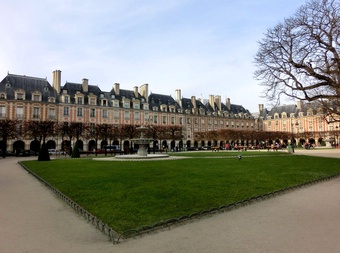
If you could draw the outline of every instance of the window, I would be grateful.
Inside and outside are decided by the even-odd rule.
[[[182,125],[183,124],[183,120],[181,116],[179,119],[179,124]]]
[[[16,118],[21,119],[23,118],[23,107],[17,107],[16,110]]]
[[[64,103],[69,103],[69,96],[64,96]]]
[[[171,124],[175,124],[175,117],[171,117]]]
[[[39,108],[38,107],[34,107],[33,110],[33,118],[35,119],[39,118]]]
[[[69,116],[69,107],[64,107],[64,111],[63,109],[64,112],[63,115],[65,116]]]
[[[77,108],[77,115],[78,117],[82,117],[83,115],[83,108]]]
[[[157,124],[158,122],[158,116],[156,114],[154,117],[154,123]]]
[[[33,94],[33,101],[40,101],[40,95],[35,94],[34,96]]]
[[[77,98],[78,104],[83,104],[83,98],[82,97],[79,97]]]
[[[49,119],[54,119],[55,117],[55,109],[53,108],[49,108],[49,110],[48,115]]]
[[[96,109],[92,108],[90,110],[90,117],[95,117],[95,110]]]
[[[166,116],[163,116],[162,119],[162,123],[165,124],[166,124]]]
[[[130,112],[126,111],[124,113],[124,118],[125,120],[129,120],[130,118]]]
[[[124,108],[130,108],[130,102],[124,102]]]
[[[103,100],[102,101],[102,106],[107,106],[107,100],[105,99]]]
[[[5,94],[1,93],[0,95],[0,99],[5,99]]]
[[[119,107],[119,101],[118,100],[114,100],[113,103],[113,107]]]
[[[6,117],[6,107],[4,106],[0,106],[0,117]]]
[[[144,110],[148,110],[149,108],[148,104],[143,104],[143,108]]]
[[[17,100],[23,100],[24,98],[24,94],[22,93],[17,93]]]
[[[102,113],[102,117],[105,118],[107,118],[107,109],[103,109]]]
[[[119,119],[119,111],[114,111],[114,119]]]
[[[140,109],[140,104],[138,103],[134,103],[134,106],[133,104],[134,109]]]
[[[140,120],[140,113],[139,112],[135,112],[134,115],[135,120]]]
[[[90,105],[96,105],[96,99],[94,98],[90,98]]]

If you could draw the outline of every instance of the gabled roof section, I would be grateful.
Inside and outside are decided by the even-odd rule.
[[[235,114],[244,113],[244,114],[246,113],[250,115],[252,114],[248,111],[250,110],[245,109],[242,105],[230,104],[230,112],[234,113]]]
[[[275,114],[278,114],[280,118],[284,112],[287,113],[287,117],[290,117],[292,113],[293,114],[295,115],[293,116],[297,116],[298,110],[296,105],[294,104],[289,104],[291,105],[286,105],[278,106],[273,108],[269,111],[268,112],[266,118],[269,116],[271,116],[273,118]]]
[[[93,85],[88,85],[88,92],[83,92],[82,85],[83,84],[77,83],[66,82],[64,86],[60,89],[65,90],[67,90],[67,92],[69,95],[73,95],[77,93],[77,91],[82,93],[85,94],[91,93],[96,95],[98,96],[102,93],[101,89],[97,86]]]
[[[48,102],[48,97],[52,97],[56,98],[57,96],[56,92],[53,88],[49,83],[46,78],[33,77],[22,75],[8,74],[0,83],[0,92],[5,92],[7,95],[7,99],[15,99],[15,91],[21,89],[25,91],[25,100],[32,100],[32,92],[36,91],[41,93],[43,102]]]
[[[130,90],[120,89],[120,93],[117,97],[117,98],[121,97],[122,98],[124,97],[129,99],[132,100],[133,98],[137,98],[137,100],[140,96],[140,94],[138,94],[138,97],[135,97],[135,95],[134,91]]]
[[[192,102],[190,98],[182,98],[182,109],[185,110],[190,110],[194,107],[193,106]]]
[[[151,93],[149,96],[148,101],[151,109],[155,106],[159,107],[161,105],[165,105],[170,106],[172,105],[176,107],[177,110],[179,107],[178,103],[171,97],[173,96],[160,94]]]

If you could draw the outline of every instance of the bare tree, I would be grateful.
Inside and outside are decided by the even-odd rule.
[[[57,122],[48,120],[44,121],[40,121],[30,120],[31,121],[26,121],[24,124],[25,135],[29,138],[37,139],[38,140],[40,145],[41,145],[41,140],[44,144],[45,142],[47,137],[54,136],[55,134],[56,127],[56,123]]]
[[[1,142],[0,149],[2,152],[2,156],[4,157],[6,156],[7,146],[7,141],[10,139],[14,139],[18,137],[17,124],[20,122],[17,120],[5,119],[1,119],[0,122],[0,132]]]
[[[261,80],[264,87],[265,97],[279,104],[282,95],[293,99],[305,101],[317,101],[329,114],[328,120],[339,121],[340,112],[337,108],[340,104],[340,58],[339,54],[340,44],[340,4],[338,0],[312,0],[299,8],[293,16],[284,20],[273,28],[268,29],[264,37],[259,43],[259,49],[255,57],[255,62],[257,69],[254,76],[259,80]]]

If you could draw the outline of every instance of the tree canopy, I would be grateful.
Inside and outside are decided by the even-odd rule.
[[[318,102],[335,120],[340,114],[337,108],[340,104],[340,58],[339,54],[340,44],[340,4],[338,0],[313,0],[300,7],[293,16],[286,19],[278,24],[273,28],[268,29],[263,38],[259,43],[259,48],[255,58],[256,69],[255,76],[261,83],[264,88],[264,96],[270,100],[279,104],[282,96],[309,102],[314,101]]]

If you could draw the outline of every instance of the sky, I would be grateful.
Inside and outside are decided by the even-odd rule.
[[[120,83],[120,88],[130,90],[145,83],[149,83],[149,92],[175,96],[175,90],[180,89],[183,97],[188,98],[193,97],[206,99],[211,95],[220,95],[223,103],[230,97],[230,103],[240,105],[252,112],[257,112],[259,103],[270,109],[272,105],[263,97],[263,87],[259,86],[260,81],[254,79],[254,58],[258,49],[258,42],[263,38],[266,31],[294,14],[299,7],[307,2],[303,0],[95,0],[1,0],[0,5],[0,81],[8,74],[6,73],[45,78],[52,84],[52,71],[61,70],[61,86],[68,82],[81,83],[83,78],[89,79],[89,84],[98,86],[103,91],[110,91],[115,83]]]

